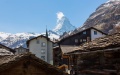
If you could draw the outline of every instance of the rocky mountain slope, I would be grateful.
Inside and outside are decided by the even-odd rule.
[[[93,26],[107,33],[108,33],[112,30],[117,26],[120,25],[120,0],[108,0],[107,2],[99,6],[94,13],[92,13],[88,19],[86,21],[83,26],[83,28],[89,27]],[[82,28],[77,29],[79,30]]]

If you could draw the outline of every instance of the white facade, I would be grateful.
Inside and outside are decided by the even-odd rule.
[[[105,36],[106,35],[94,29],[91,29],[91,40],[93,40],[97,38]]]
[[[38,57],[49,63],[49,64],[53,64],[53,46],[52,42],[47,40],[47,38],[43,37],[37,37],[36,39],[32,39],[29,43],[29,51],[36,55]]]

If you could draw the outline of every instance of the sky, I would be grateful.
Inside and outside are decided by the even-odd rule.
[[[57,20],[57,14],[58,12],[62,12],[63,13],[62,15],[66,16],[70,21],[72,25],[76,26],[74,27],[78,27],[82,26],[87,19],[90,15],[91,14],[95,11],[97,7],[103,3],[107,2],[107,0],[0,0],[0,32],[14,33],[29,32],[40,33],[45,32],[46,28],[46,25],[48,30],[53,30],[51,29],[55,28]]]

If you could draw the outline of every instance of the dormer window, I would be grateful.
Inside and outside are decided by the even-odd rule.
[[[94,31],[94,35],[97,35],[97,31]]]
[[[86,34],[86,31],[84,31],[83,34]]]

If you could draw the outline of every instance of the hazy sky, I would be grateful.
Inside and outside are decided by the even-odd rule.
[[[48,30],[52,29],[51,30],[56,26],[57,16],[57,14],[55,13],[61,12],[70,20],[71,24],[77,27],[79,27],[83,25],[83,24],[92,12],[94,12],[97,7],[101,4],[107,1],[108,0],[0,0],[0,32],[18,33],[19,32],[33,32],[38,33],[45,32],[46,26],[47,24]]]

